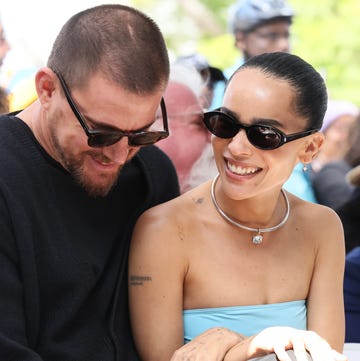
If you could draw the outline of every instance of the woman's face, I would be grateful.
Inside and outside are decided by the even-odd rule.
[[[241,130],[231,139],[223,139],[213,136],[212,141],[216,163],[222,180],[223,188],[229,197],[236,199],[248,198],[275,188],[280,189],[291,173],[295,165],[300,161],[305,161],[304,157],[314,135],[307,136],[285,144],[275,150],[265,150],[259,149],[252,145],[247,138],[245,131]],[[288,82],[266,75],[258,69],[248,68],[240,71],[234,75],[227,88],[223,102],[222,110],[230,113],[237,118],[240,123],[248,125],[255,124],[267,124],[277,128],[286,134],[294,133],[306,130],[306,119],[295,114],[294,110],[295,92]]]

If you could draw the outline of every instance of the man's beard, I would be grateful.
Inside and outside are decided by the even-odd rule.
[[[72,159],[65,160],[66,167],[69,172],[75,181],[77,183],[86,191],[88,195],[94,198],[107,196],[112,189],[116,183],[120,173],[121,167],[117,172],[110,176],[98,174],[98,177],[102,177],[104,179],[96,184],[91,182],[84,172],[84,168],[81,160]]]
[[[92,182],[90,177],[86,176],[84,165],[84,160],[87,155],[103,162],[109,161],[107,157],[98,153],[96,150],[83,153],[77,156],[70,154],[66,154],[62,146],[61,147],[55,134],[52,132],[53,143],[55,146],[60,162],[70,174],[77,184],[79,184],[85,191],[88,195],[95,198],[107,196],[115,185],[119,176],[122,167],[121,166],[115,174],[97,174],[97,178],[101,179],[96,183]]]

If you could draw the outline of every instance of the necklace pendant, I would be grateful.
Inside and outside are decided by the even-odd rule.
[[[256,233],[252,238],[252,243],[256,245],[263,243],[263,237],[260,233],[270,232],[274,231],[285,225],[289,217],[290,213],[290,204],[286,192],[281,188],[281,192],[285,201],[286,206],[286,210],[285,215],[281,222],[276,225],[272,227],[266,228],[260,229],[262,228],[254,228],[243,225],[237,221],[226,214],[221,208],[217,202],[215,195],[215,189],[216,183],[219,177],[219,173],[213,180],[211,186],[211,199],[217,212],[227,221],[231,224],[241,229]]]
[[[255,245],[261,244],[263,240],[263,236],[259,233],[261,232],[258,233],[254,236],[253,236],[252,240],[253,244],[257,244]]]

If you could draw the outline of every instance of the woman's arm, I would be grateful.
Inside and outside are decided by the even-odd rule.
[[[181,245],[177,242],[178,232],[173,227],[170,219],[166,217],[167,212],[160,206],[145,213],[138,221],[134,231],[130,250],[129,263],[129,301],[131,322],[135,343],[142,360],[147,361],[169,361],[174,351],[183,345],[183,324],[182,320],[183,298],[183,283],[186,271],[186,262]]]
[[[308,329],[316,332],[328,342],[332,347],[340,352],[343,350],[345,327],[343,297],[343,281],[345,258],[345,246],[342,225],[337,215],[332,210],[328,209],[324,216],[319,220],[317,228],[318,240],[316,260],[307,303],[307,315]]]

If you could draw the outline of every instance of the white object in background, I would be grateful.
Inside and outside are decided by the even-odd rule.
[[[347,356],[348,357],[348,361],[360,361],[360,343],[345,343],[344,345],[344,349],[343,354]]]

